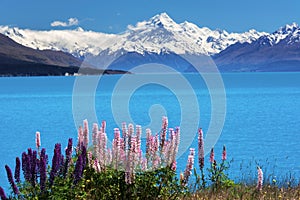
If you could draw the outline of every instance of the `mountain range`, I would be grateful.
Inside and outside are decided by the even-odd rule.
[[[56,65],[66,67],[74,66],[79,67],[83,63],[89,67],[93,67],[99,69],[106,69],[130,71],[131,68],[138,65],[148,63],[159,63],[174,67],[177,70],[181,72],[192,72],[194,67],[184,59],[182,55],[191,55],[208,56],[213,59],[220,71],[300,71],[300,27],[295,23],[283,26],[273,33],[259,32],[252,29],[243,33],[229,33],[224,30],[212,30],[206,27],[201,28],[191,22],[175,23],[166,13],[162,13],[153,17],[146,21],[139,22],[135,25],[129,25],[125,32],[118,34],[109,34],[91,31],[87,31],[80,28],[73,30],[54,30],[42,31],[25,29],[21,29],[16,27],[0,26],[0,33],[8,37],[21,45],[23,50],[26,48],[29,51],[35,50],[39,54],[45,56],[43,64],[52,65]],[[58,54],[64,58],[59,60],[47,59],[55,56],[52,54]],[[0,45],[0,51],[4,48]],[[0,36],[1,41],[4,36]]]

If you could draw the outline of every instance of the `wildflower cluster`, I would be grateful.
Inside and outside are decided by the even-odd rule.
[[[107,168],[121,171],[125,171],[125,181],[128,185],[134,183],[135,175],[138,172],[152,171],[163,167],[167,167],[174,171],[176,170],[176,157],[180,140],[180,129],[176,128],[175,130],[171,128],[167,131],[168,125],[167,118],[163,116],[161,135],[161,141],[158,134],[153,135],[150,129],[146,129],[146,153],[144,154],[141,148],[141,141],[142,131],[141,126],[137,125],[135,128],[132,124],[123,123],[121,132],[118,128],[114,128],[114,138],[112,141],[112,149],[107,148],[107,135],[105,131],[106,122],[102,122],[100,129],[97,124],[93,124],[92,139],[92,153],[88,161],[93,168],[98,172],[105,171]],[[84,141],[84,134],[82,134],[81,128],[79,128],[78,135],[78,141]],[[169,137],[167,140],[167,133],[169,133]],[[83,143],[83,147],[88,144]],[[87,128],[83,129],[88,132]]]
[[[227,153],[224,145],[222,153],[222,160],[219,165],[215,159],[215,153],[212,147],[209,158],[208,178],[205,177],[204,171],[205,161],[203,132],[200,128],[198,132],[198,165],[201,172],[199,176],[194,165],[196,153],[195,148],[190,148],[186,166],[178,179],[176,173],[177,164],[176,157],[180,141],[180,128],[168,128],[168,117],[163,117],[160,133],[153,134],[150,129],[146,129],[146,145],[145,152],[142,151],[142,126],[123,123],[121,129],[114,128],[111,147],[109,147],[105,120],[99,125],[93,123],[91,146],[89,146],[89,128],[87,119],[83,121],[83,126],[78,128],[78,143],[73,148],[73,141],[70,137],[64,153],[60,143],[55,144],[51,163],[46,153],[46,149],[41,146],[40,132],[36,132],[36,150],[29,148],[22,155],[21,159],[17,157],[14,174],[8,165],[5,166],[7,177],[12,189],[11,193],[8,197],[0,186],[0,200],[13,199],[155,199],[176,198],[188,194],[191,183],[191,176],[194,171],[198,191],[205,190],[208,183],[215,188],[221,188],[234,184],[225,173],[229,166],[227,162]],[[262,168],[258,168],[258,174],[257,191],[262,190],[263,180]],[[19,176],[22,169],[24,180]]]

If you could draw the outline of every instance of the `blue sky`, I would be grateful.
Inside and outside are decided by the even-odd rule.
[[[200,27],[206,26],[212,29],[224,29],[230,32],[243,32],[253,28],[260,31],[272,32],[285,24],[295,22],[300,23],[300,0],[294,0],[279,1],[273,0],[254,0],[250,1],[234,0],[104,0],[88,0],[84,1],[72,0],[53,0],[49,1],[39,0],[1,0],[0,10],[0,25],[7,25],[16,26],[21,28],[40,29],[71,29],[79,26],[84,29],[104,32],[115,33],[124,31],[129,24],[135,24],[139,21],[146,20],[159,13],[165,12],[177,22],[189,21],[196,24]],[[76,24],[70,27],[50,26],[55,21],[65,22],[67,26],[68,18],[74,18],[71,24]]]

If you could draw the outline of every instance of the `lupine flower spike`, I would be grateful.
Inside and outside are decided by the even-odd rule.
[[[194,165],[194,161],[195,149],[191,148],[190,149],[190,156],[189,154],[188,159],[185,171],[184,170],[182,185],[186,185],[188,182],[189,177],[192,173],[193,165]]]
[[[224,162],[227,158],[227,154],[225,144],[223,147],[222,158],[222,159]]]
[[[20,169],[21,163],[19,157],[17,157],[16,160],[16,164],[14,177],[17,183],[21,182],[20,181]]]
[[[0,187],[0,196],[1,200],[7,200],[7,198],[4,191],[2,187]]]
[[[214,148],[212,148],[210,154],[210,163],[212,163],[213,164],[215,159],[214,158]]]
[[[36,132],[36,147],[39,153],[39,149],[41,145],[40,136],[40,132]]]
[[[262,190],[263,182],[263,174],[262,170],[258,165],[257,169],[258,175],[257,186],[257,190],[260,190],[258,191]]]
[[[198,153],[199,165],[200,169],[203,169],[204,167],[204,148],[203,133],[202,129],[200,128],[198,131]]]
[[[5,165],[5,167],[7,174],[8,180],[13,190],[14,194],[18,195],[19,193],[19,191],[13,179],[12,172],[8,165]]]

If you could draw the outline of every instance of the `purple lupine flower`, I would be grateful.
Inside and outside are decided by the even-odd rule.
[[[1,200],[7,200],[7,198],[4,191],[2,187],[0,187],[0,196]]]
[[[43,191],[44,192],[46,187],[47,171],[46,172],[47,168],[47,162],[46,149],[44,148],[42,148],[41,152],[39,165],[40,179],[40,187],[41,191]]]
[[[223,147],[222,155],[222,159],[224,162],[227,158],[227,154],[225,144]]]
[[[84,169],[87,163],[87,150],[84,146],[82,149],[81,157],[82,155],[82,161],[83,169]]]
[[[81,153],[78,157],[78,158],[75,165],[74,176],[74,184],[77,184],[80,179],[81,179],[83,170],[83,158]]]
[[[89,133],[88,122],[86,118],[83,122],[83,144],[85,147],[86,148],[88,147],[89,139]]]
[[[22,155],[22,168],[25,180],[29,182],[30,182],[31,176],[31,167],[30,167],[31,165],[29,157],[28,153],[27,155],[26,152],[23,152]]]
[[[68,145],[65,151],[66,158],[65,162],[63,175],[65,177],[68,171],[72,157],[72,138],[69,138],[68,141]]]
[[[19,191],[13,179],[12,172],[8,165],[5,165],[5,167],[7,174],[8,180],[13,190],[14,194],[18,195],[19,193]]]
[[[55,177],[57,174],[59,170],[61,163],[60,164],[61,160],[61,144],[57,143],[56,145],[55,143],[54,154],[54,155],[52,159],[52,165],[50,173],[50,177],[49,181],[50,185],[52,185]]]
[[[17,183],[21,182],[20,181],[20,164],[21,166],[20,158],[18,157],[16,157],[16,163],[14,177]]]
[[[32,155],[31,162],[31,182],[32,186],[35,186],[36,181],[37,177],[37,151],[34,150]]]
[[[204,168],[204,148],[203,133],[202,128],[199,128],[198,133],[199,134],[198,137],[198,158],[199,166],[201,170]]]
[[[214,148],[212,148],[210,154],[210,163],[213,164],[215,159],[214,158]]]
[[[38,150],[38,152],[41,145],[40,136],[40,132],[36,132],[36,141],[35,139],[36,143],[36,146]]]
[[[256,187],[258,191],[262,190],[263,184],[263,173],[261,168],[259,167],[257,167],[258,179],[257,183],[257,187]]]

